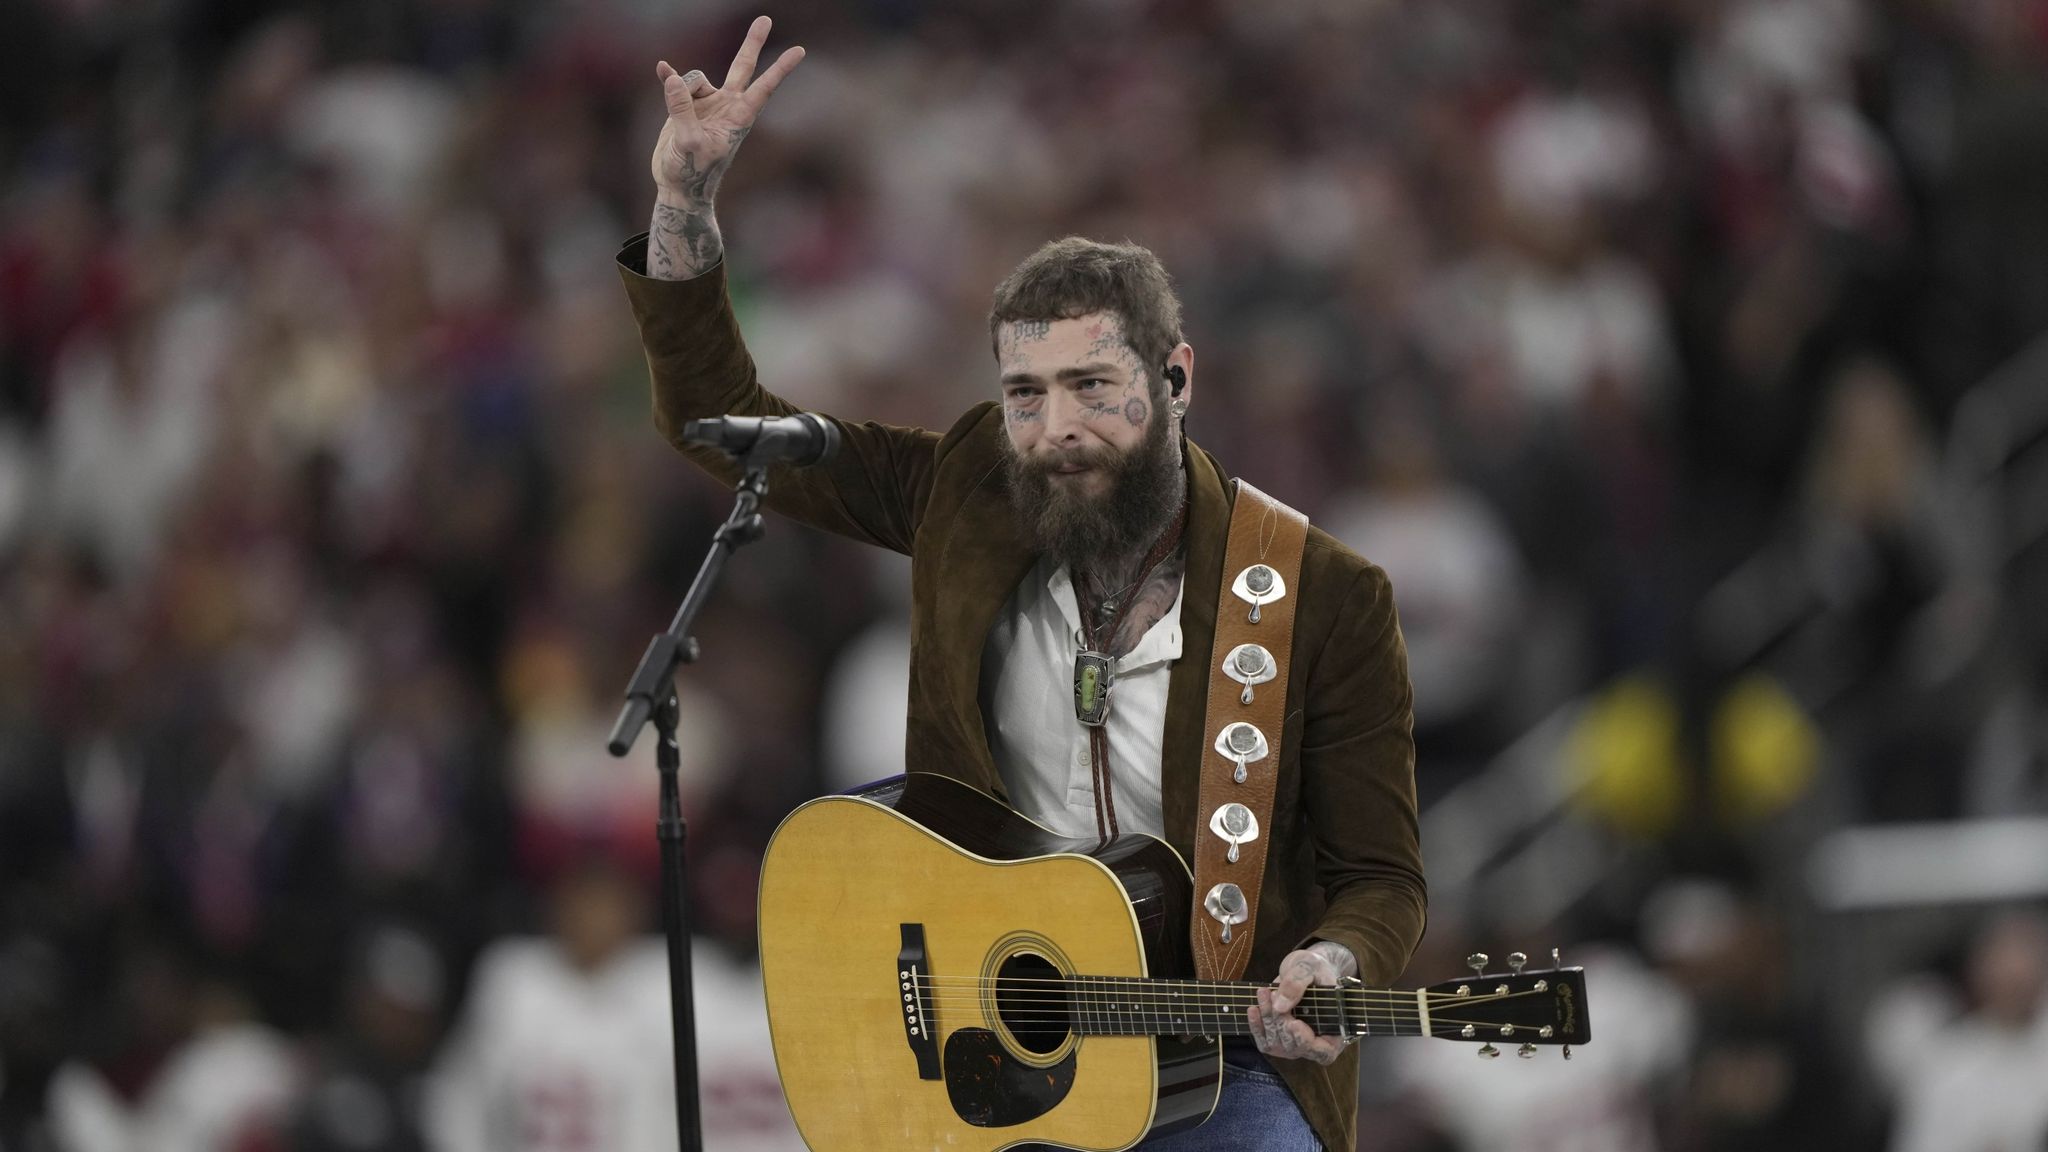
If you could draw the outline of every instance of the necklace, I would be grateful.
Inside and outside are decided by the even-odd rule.
[[[1120,619],[1119,609],[1124,605],[1124,597],[1138,589],[1153,572],[1159,564],[1177,548],[1184,530],[1187,507],[1185,497],[1174,518],[1141,560],[1135,578],[1121,588],[1106,594],[1100,594],[1099,606],[1096,610],[1098,616],[1107,617],[1112,625]],[[1090,593],[1095,593],[1093,578],[1085,573],[1079,573],[1075,582],[1077,601],[1081,599],[1083,588]],[[1114,626],[1108,630],[1113,637]]]
[[[1100,616],[1113,618],[1118,608],[1121,598],[1137,588],[1139,581],[1150,575],[1149,571],[1143,571],[1138,578],[1117,591],[1103,596],[1097,611]]]

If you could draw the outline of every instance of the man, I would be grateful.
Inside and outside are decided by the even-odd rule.
[[[1047,245],[1003,281],[991,317],[1001,399],[976,405],[946,433],[840,422],[843,448],[829,464],[774,474],[769,505],[799,521],[912,555],[914,601],[907,768],[958,777],[1068,835],[1148,832],[1193,858],[1208,668],[1233,491],[1215,460],[1186,442],[1180,422],[1195,394],[1195,354],[1181,338],[1178,304],[1156,259],[1144,249],[1069,239]],[[1250,1011],[1257,1050],[1227,1051],[1224,1097],[1206,1125],[1147,1144],[1155,1149],[1353,1147],[1356,1055],[1291,1016],[1306,987],[1352,975],[1382,986],[1399,975],[1423,927],[1424,899],[1414,807],[1410,699],[1404,652],[1385,575],[1322,533],[1310,530],[1298,592],[1286,724],[1251,969],[1277,976]],[[674,442],[686,420],[728,413],[784,415],[796,409],[761,388],[727,302],[714,199],[720,180],[769,97],[804,56],[793,47],[754,77],[770,21],[756,19],[722,84],[659,64],[668,116],[651,160],[658,196],[649,236],[629,242],[619,260],[652,369],[657,426]],[[1077,636],[1115,659],[1116,704],[1093,742],[1069,701]],[[677,445],[728,484],[738,473],[719,453]]]

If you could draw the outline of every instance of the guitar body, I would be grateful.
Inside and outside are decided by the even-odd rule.
[[[1032,1015],[1031,980],[1069,974],[1150,977],[1191,975],[1186,920],[1192,899],[1190,872],[1172,847],[1150,837],[1128,834],[1106,844],[1060,838],[964,784],[932,774],[913,774],[800,806],[777,829],[762,866],[759,923],[769,1022],[781,1081],[798,1129],[813,1152],[901,1149],[989,1152],[1029,1143],[1111,1152],[1158,1133],[1200,1124],[1214,1109],[1221,1080],[1220,1045],[1212,1040],[1136,1035],[1081,1035]]]

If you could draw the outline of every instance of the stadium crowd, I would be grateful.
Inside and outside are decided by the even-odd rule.
[[[2035,444],[2048,426],[2048,369],[1998,375],[2048,329],[2048,1],[2004,0],[788,0],[777,33],[811,52],[726,182],[721,209],[741,321],[769,384],[804,406],[936,427],[994,390],[984,321],[992,285],[1040,241],[1068,232],[1148,244],[1174,273],[1205,375],[1191,437],[1389,570],[1415,679],[1419,790],[1427,810],[1556,716],[1568,729],[1545,756],[1599,874],[1539,923],[1481,899],[1438,906],[1407,984],[1455,976],[1465,951],[1561,943],[1588,966],[1597,1039],[1573,1060],[1481,1066],[1463,1046],[1389,1041],[1370,1054],[1361,1147],[1383,1150],[2048,1149],[2048,936],[2039,899],[1907,913],[1849,973],[1827,963],[1864,929],[1815,910],[1804,864],[1833,828],[2048,811],[2048,549],[1958,502],[1976,396],[2006,380],[1990,429]],[[653,433],[643,364],[611,257],[646,221],[659,58],[710,68],[755,12],[730,0],[16,0],[0,28],[0,1142],[3,1152],[623,1151],[667,1146],[665,979],[651,918],[653,772],[647,739],[622,763],[602,748],[626,674],[679,597],[728,501]],[[715,1148],[800,1148],[779,1099],[750,958],[759,853],[780,816],[805,798],[889,772],[900,757],[905,571],[897,561],[779,522],[736,562],[700,630],[705,662],[681,677],[708,1134]],[[1984,472],[2024,511],[2039,468]]]

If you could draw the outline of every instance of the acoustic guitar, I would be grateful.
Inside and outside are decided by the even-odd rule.
[[[759,899],[761,957],[774,1053],[794,1122],[813,1152],[921,1149],[991,1152],[1027,1142],[1106,1152],[1202,1122],[1214,1110],[1221,1084],[1221,1037],[1247,1035],[1258,983],[1192,980],[1188,927],[1193,879],[1175,849],[1152,837],[1126,834],[1108,841],[1063,839],[959,781],[913,773],[803,805],[782,822],[765,853]],[[1311,989],[1294,1013],[1321,1034],[1354,1037],[1422,1036],[1483,1042],[1481,1055],[1498,1055],[1497,1039],[1533,1056],[1539,1046],[1585,1044],[1589,1038],[1582,969],[1526,970],[1518,954],[1509,971],[1398,991],[1349,985]]]

